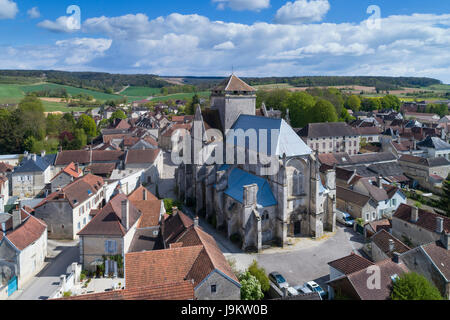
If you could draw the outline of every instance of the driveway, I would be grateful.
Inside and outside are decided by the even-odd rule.
[[[74,262],[79,262],[79,252],[78,241],[57,242],[57,241],[48,240],[48,250],[49,256],[46,260],[46,263],[42,271],[26,283],[24,287],[13,294],[8,300],[46,300],[58,288],[61,275],[66,274],[67,269]]]

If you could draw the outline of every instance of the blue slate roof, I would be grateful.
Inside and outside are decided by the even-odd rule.
[[[250,129],[255,129],[258,137],[256,146],[258,150],[252,150],[259,152],[260,147],[259,134],[259,130],[263,129],[267,130],[267,155],[272,156],[276,155],[282,157],[285,153],[287,157],[307,155],[311,154],[312,151],[288,124],[282,119],[276,119],[257,116],[245,115],[241,115],[234,124],[232,128],[234,130],[242,129],[244,132]],[[272,146],[272,134],[271,130],[279,130],[277,136],[274,136],[274,142]],[[246,147],[252,149],[252,144],[248,143],[248,138],[246,138]],[[235,144],[237,144],[237,138],[235,138]]]
[[[44,172],[51,164],[52,158],[54,162],[55,155],[51,156],[46,156],[43,158],[40,156],[36,156],[36,161],[34,161],[32,155],[30,159],[26,158],[24,158],[20,164],[14,169],[14,173],[19,173],[40,172]]]
[[[255,184],[259,185],[258,186],[257,203],[263,207],[268,207],[277,205],[277,202],[267,181],[264,179],[251,174],[240,169],[233,169],[228,178],[228,188],[224,193],[239,202],[243,203],[244,186]]]

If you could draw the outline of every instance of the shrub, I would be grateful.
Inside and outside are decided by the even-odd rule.
[[[443,300],[442,296],[437,288],[423,276],[413,272],[411,273],[405,273],[393,283],[393,291],[391,296],[392,300]]]
[[[72,292],[70,291],[65,292],[63,293],[63,297],[71,297],[72,296]]]
[[[268,277],[264,268],[258,266],[258,264],[256,260],[255,259],[248,269],[248,271],[251,275],[255,276],[261,285],[261,288],[263,292],[268,292],[270,288],[269,278]]]
[[[239,280],[241,284],[241,299],[244,300],[261,300],[264,296],[264,295],[261,289],[261,285],[257,279],[257,278],[252,275],[248,272],[247,272],[243,274],[242,274]]]

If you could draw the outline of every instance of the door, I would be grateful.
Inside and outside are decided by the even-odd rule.
[[[298,221],[294,223],[294,235],[297,236],[301,235],[301,221]]]
[[[17,276],[13,277],[8,283],[8,296],[10,296],[18,289],[18,285]]]

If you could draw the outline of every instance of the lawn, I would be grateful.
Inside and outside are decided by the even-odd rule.
[[[196,93],[178,93],[180,94],[175,94],[164,96],[156,97],[151,100],[151,101],[155,101],[157,102],[161,101],[162,102],[170,100],[187,100],[192,98],[195,94]],[[210,92],[208,91],[202,91],[204,92],[199,92],[197,93],[200,98],[208,98],[210,94]]]
[[[8,84],[0,84],[0,103],[17,103],[24,97],[24,93],[23,92],[20,88],[21,87],[20,85]]]
[[[121,93],[121,95],[129,97],[146,97],[158,95],[162,92],[160,88],[140,87],[130,87]]]

